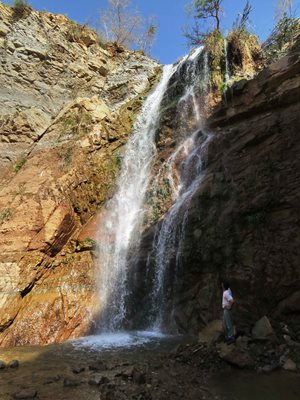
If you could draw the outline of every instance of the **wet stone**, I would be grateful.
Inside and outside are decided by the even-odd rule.
[[[130,366],[124,369],[119,373],[114,376],[119,377],[120,377],[125,380],[131,380],[133,377],[135,370],[136,369],[132,366]]]
[[[63,386],[66,387],[75,387],[80,385],[80,381],[79,381],[75,379],[69,378],[65,378],[63,382]]]
[[[9,368],[18,368],[19,366],[19,361],[17,360],[12,360],[8,365]]]
[[[106,364],[101,361],[97,361],[97,362],[92,363],[94,364],[89,365],[89,370],[94,371],[100,371],[107,370],[107,368]]]
[[[51,377],[49,377],[49,378],[45,380],[43,384],[51,384],[57,382],[61,379],[61,376],[59,375]]]
[[[146,375],[145,373],[135,369],[133,372],[133,382],[139,385],[147,383],[146,382]]]
[[[72,371],[73,373],[78,374],[84,371],[85,371],[85,367],[79,366],[75,367],[72,369]]]
[[[89,381],[88,380],[89,385],[93,385],[97,386],[103,384],[107,384],[109,381],[110,380],[106,377],[99,374],[95,374],[95,375],[91,377]]]
[[[32,399],[36,398],[37,394],[37,391],[34,389],[24,389],[17,392],[12,395],[12,398],[17,400]]]

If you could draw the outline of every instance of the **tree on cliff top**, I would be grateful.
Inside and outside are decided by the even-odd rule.
[[[277,0],[276,7],[276,13],[275,17],[277,21],[278,21],[286,16],[286,17],[291,18],[294,16],[293,13],[294,0]]]
[[[133,9],[131,6],[131,0],[107,0],[108,4],[107,8],[101,11],[100,12],[100,29],[101,36],[106,38],[106,40],[118,43],[120,45],[130,48],[138,48],[144,51],[149,50],[153,43],[155,38],[157,28],[152,17],[148,19],[142,16],[137,9]]]
[[[194,19],[194,24],[192,28],[187,32],[185,32],[185,36],[188,40],[189,44],[194,45],[198,45],[203,43],[208,34],[207,30],[205,30],[205,26],[207,21],[211,21],[210,30],[208,31],[216,31],[220,32],[220,17],[222,12],[221,5],[224,0],[194,0],[189,8],[189,12],[193,15]]]
[[[300,19],[294,17],[295,13],[293,6],[294,6],[294,0],[278,0],[276,4],[276,11],[275,18],[277,22],[273,30],[268,38],[263,45],[266,61],[268,64],[275,61],[280,58],[287,54],[289,50],[294,44],[296,40],[299,35],[300,29]]]
[[[220,30],[220,17],[221,7],[220,7],[223,0],[196,0],[194,1],[195,13],[195,17],[199,19],[209,19],[211,18],[215,20],[215,25],[216,23],[215,29]]]

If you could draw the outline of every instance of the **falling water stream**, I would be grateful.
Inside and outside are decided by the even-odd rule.
[[[169,79],[175,69],[171,66],[166,66],[159,84],[156,89],[147,99],[141,113],[138,117],[131,137],[127,145],[122,162],[122,168],[118,183],[118,189],[116,194],[107,205],[105,219],[100,229],[100,245],[99,286],[99,293],[101,309],[101,330],[110,332],[121,329],[125,316],[125,299],[127,292],[127,256],[130,246],[138,246],[143,218],[143,211],[142,207],[145,193],[149,180],[152,159],[155,153],[154,138],[159,120],[159,107]]]
[[[150,310],[149,331],[161,333],[163,316],[166,311],[165,302],[165,290],[169,261],[173,256],[179,258],[179,254],[174,254],[175,249],[179,250],[184,237],[188,205],[194,193],[201,183],[203,176],[203,168],[206,151],[211,135],[202,132],[202,111],[199,105],[199,91],[203,94],[208,88],[208,72],[207,55],[199,47],[174,66],[165,66],[160,82],[156,88],[148,97],[135,123],[132,135],[126,146],[116,194],[107,204],[99,231],[100,252],[99,263],[99,290],[100,318],[99,327],[102,333],[104,342],[113,337],[118,342],[137,339],[126,338],[127,333],[121,332],[126,322],[126,299],[131,290],[128,283],[128,276],[131,272],[128,261],[128,254],[138,250],[142,232],[145,211],[144,204],[145,194],[151,178],[152,166],[156,156],[155,135],[159,127],[162,101],[167,95],[168,86],[171,78],[184,72],[184,90],[178,101],[177,111],[180,115],[178,127],[180,140],[174,152],[164,164],[168,166],[169,173],[168,178],[172,193],[173,203],[156,232],[153,247],[155,263]],[[199,60],[202,56],[202,66],[199,71]],[[192,119],[187,115],[192,107]],[[144,339],[150,337],[148,333],[142,335]]]

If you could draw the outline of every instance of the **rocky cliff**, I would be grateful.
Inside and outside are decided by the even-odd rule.
[[[94,267],[98,256],[94,235],[101,208],[113,193],[122,158],[122,149],[144,97],[159,76],[160,66],[139,52],[130,52],[113,44],[104,46],[93,31],[69,21],[66,17],[28,10],[20,14],[0,3],[0,94],[2,101],[0,116],[0,312],[0,346],[58,342],[91,332],[97,313]],[[181,269],[176,267],[177,260],[170,259],[170,271],[177,271],[176,279],[170,281],[169,300],[175,308],[174,317],[179,331],[195,333],[210,321],[220,316],[220,279],[229,278],[236,301],[235,316],[239,330],[248,332],[255,321],[266,314],[274,325],[288,324],[294,337],[300,340],[299,201],[300,166],[299,161],[299,104],[300,68],[299,45],[296,45],[290,55],[265,69],[252,80],[241,80],[226,91],[222,104],[212,112],[203,130],[213,133],[207,151],[204,179],[190,201],[185,223],[185,235],[180,247]],[[164,214],[171,203],[170,193],[165,186],[154,204],[150,195],[145,224],[146,232],[142,239],[139,254],[131,254],[136,270],[132,275],[132,283],[135,287],[135,307],[131,308],[133,324],[139,327],[143,324],[141,313],[147,301],[146,265],[151,265],[151,253],[155,229],[162,223]],[[174,105],[185,89],[179,74],[171,79],[161,118],[161,125],[157,135],[157,156],[153,168],[155,174],[183,138],[174,134],[180,122],[174,111]],[[205,103],[205,98],[196,97],[197,102]]]
[[[300,69],[299,41],[290,54],[261,72],[253,80],[241,80],[226,91],[222,103],[211,114],[204,129],[212,134],[207,151],[204,172],[204,179],[189,204],[185,221],[185,233],[179,250],[169,262],[169,306],[175,309],[174,316],[179,331],[196,333],[211,320],[221,318],[221,279],[229,279],[236,301],[234,313],[238,330],[248,333],[256,320],[266,315],[272,320],[273,325],[279,328],[287,323],[296,338],[300,339],[300,278],[299,195],[300,173],[299,153]],[[174,137],[178,125],[170,96],[167,100],[170,105],[166,111],[158,140],[161,149],[158,158],[163,158],[168,149],[168,142],[171,147],[181,139]],[[136,263],[141,280],[145,266],[156,263],[151,257],[155,229],[151,228],[143,238],[139,259]],[[140,310],[148,289],[137,289]],[[143,320],[136,309],[134,313],[139,325]],[[169,92],[178,93],[178,87]],[[163,223],[163,216],[157,226]]]
[[[136,114],[142,103],[144,96],[156,80],[160,69],[157,63],[138,52],[131,52],[114,45],[103,45],[95,33],[86,27],[78,25],[61,15],[37,12],[27,9],[21,13],[0,3],[0,95],[1,99],[0,126],[0,346],[19,345],[60,341],[87,333],[90,329],[93,317],[97,314],[93,270],[94,262],[92,250],[94,245],[82,228],[87,222],[113,193],[115,179],[118,174],[123,145],[126,141]]]
[[[255,321],[264,315],[268,315],[277,327],[282,321],[294,329],[294,334],[300,339],[300,305],[299,200],[300,166],[299,159],[300,144],[299,140],[300,82],[300,56],[298,45],[292,53],[263,71],[253,80],[240,82],[227,92],[225,102],[212,115],[208,121],[208,126],[216,136],[209,146],[206,178],[191,204],[184,256],[187,267],[184,280],[197,281],[197,285],[191,285],[188,296],[193,306],[180,308],[181,299],[179,295],[178,323],[193,330],[193,321],[199,321],[199,313],[205,321],[218,316],[220,296],[219,281],[226,276],[229,280],[237,301],[235,312],[236,323],[239,330],[249,331]]]

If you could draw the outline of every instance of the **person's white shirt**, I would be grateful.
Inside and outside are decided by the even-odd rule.
[[[232,305],[233,301],[232,293],[230,289],[226,289],[228,290],[224,290],[223,294],[222,303],[222,308],[225,309],[230,309]]]

